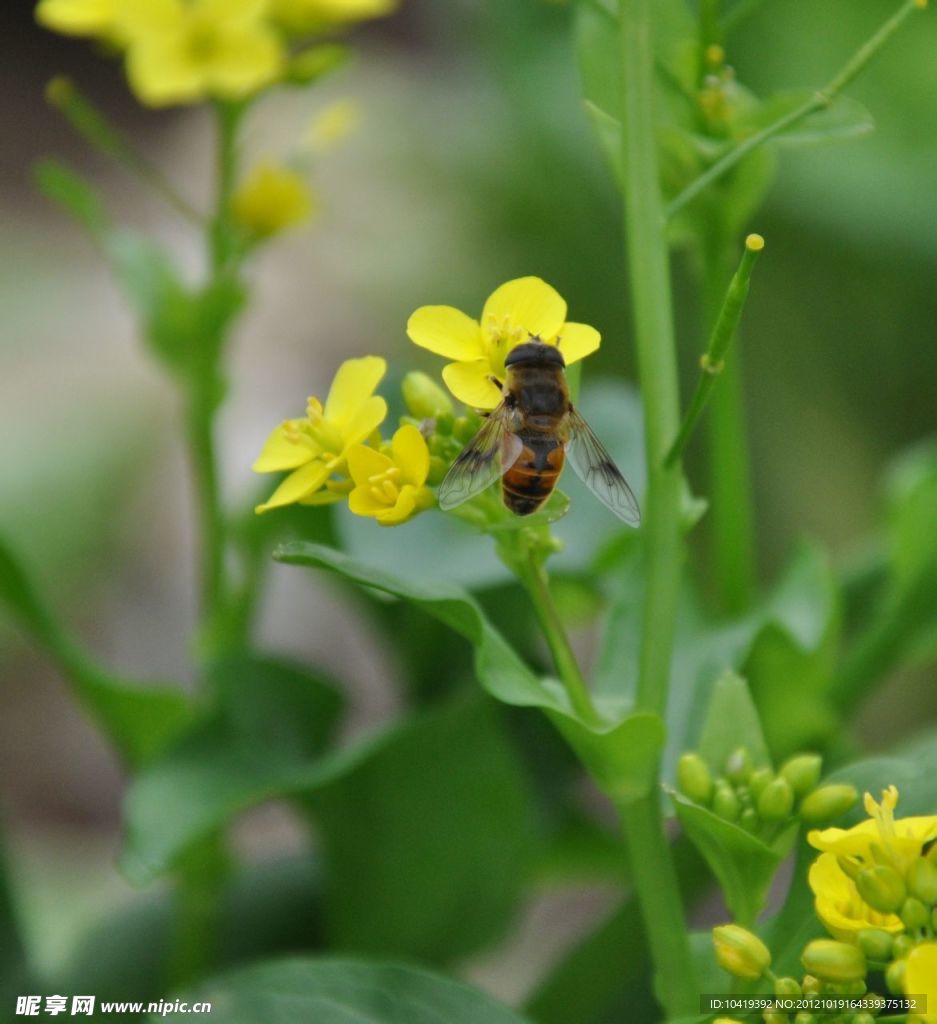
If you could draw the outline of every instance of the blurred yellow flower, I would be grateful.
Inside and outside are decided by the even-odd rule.
[[[115,20],[118,30],[127,46],[127,73],[132,89],[143,103],[153,106],[195,102],[208,97],[231,100],[244,99],[278,78],[284,63],[282,43],[267,19],[266,0],[135,0],[118,6]]]
[[[430,456],[425,440],[418,429],[411,425],[404,425],[394,434],[388,455],[358,444],[348,452],[348,469],[356,486],[349,496],[349,508],[356,515],[374,517],[381,526],[400,525],[434,504],[433,494],[425,484],[429,470]]]
[[[270,0],[270,12],[272,17],[290,32],[306,33],[338,24],[347,23],[387,15],[396,9],[398,0]]]
[[[313,194],[304,176],[286,167],[267,162],[257,165],[248,176],[232,197],[232,213],[236,221],[250,234],[261,238],[271,236],[303,222],[310,216],[314,208]]]
[[[100,37],[109,37],[113,29],[117,0],[40,0],[35,10],[35,16],[38,23],[49,29],[68,35]]]
[[[306,418],[286,421],[272,431],[252,469],[261,473],[292,470],[266,502],[256,507],[256,513],[294,503],[319,504],[339,500],[348,490],[347,482],[331,478],[345,473],[348,450],[366,440],[384,420],[387,410],[385,400],[373,393],[386,371],[386,361],[379,357],[365,357],[345,361],[336,374],[324,406],[317,398],[309,398]]]
[[[424,306],[414,312],[408,322],[407,333],[415,344],[453,360],[443,369],[443,379],[455,397],[467,405],[479,409],[493,409],[500,403],[502,395],[489,378],[493,376],[503,381],[505,372],[504,360],[512,348],[534,336],[559,347],[568,366],[599,349],[600,333],[589,325],[566,322],[567,303],[555,290],[540,278],[531,276],[509,281],[494,291],[485,304],[480,323],[452,306]]]
[[[904,980],[905,994],[910,995],[927,995],[927,1011],[923,1014],[909,1015],[909,1020],[925,1022],[925,1024],[937,1024],[937,942],[930,941],[921,943],[914,947],[908,956]]]
[[[360,121],[360,110],[357,103],[350,99],[343,99],[330,104],[314,117],[305,135],[304,142],[310,149],[320,153],[329,152],[342,142],[357,128]]]

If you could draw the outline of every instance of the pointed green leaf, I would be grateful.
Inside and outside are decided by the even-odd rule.
[[[874,119],[864,106],[850,97],[840,96],[829,107],[813,113],[774,137],[773,141],[788,145],[804,145],[860,137],[874,130]],[[776,93],[755,104],[743,114],[732,128],[736,138],[743,138],[760,130],[802,106],[815,95],[815,90],[805,88]]]
[[[695,748],[709,765],[714,774],[723,774],[729,756],[740,747],[745,747],[751,756],[754,767],[771,767],[771,761],[762,731],[760,718],[745,680],[732,671],[727,671],[717,681],[713,690],[699,740]]]

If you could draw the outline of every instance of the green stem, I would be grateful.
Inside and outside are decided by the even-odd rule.
[[[829,107],[842,90],[859,75],[900,27],[908,16],[926,5],[916,0],[906,0],[902,5],[863,46],[858,49],[842,68],[826,85],[798,107],[777,119],[727,152],[672,200],[665,212],[668,219],[672,217],[689,202],[735,166],[750,153],[766,142],[786,130],[795,126],[812,114]]]
[[[634,305],[636,343],[643,398],[648,479],[644,525],[646,578],[636,708],[665,715],[680,579],[680,473],[663,462],[679,428],[679,399],[667,245],[664,233],[657,158],[652,17],[653,0],[620,0],[623,132],[622,137],[625,184],[624,208],[630,281]],[[659,990],[671,1016],[695,1012],[697,994],[686,926],[669,849],[662,826],[657,785],[652,785],[647,796],[620,808],[637,892],[660,981]]]

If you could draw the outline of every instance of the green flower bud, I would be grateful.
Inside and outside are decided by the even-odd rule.
[[[750,832],[755,832],[758,828],[760,824],[760,819],[755,809],[749,806],[743,808],[739,817],[739,823],[742,828]]]
[[[469,442],[474,436],[478,428],[476,424],[472,420],[464,416],[455,418],[453,425],[453,434],[457,440],[464,444]]]
[[[931,925],[935,932],[937,932],[937,907],[934,907],[931,914]]]
[[[801,956],[801,961],[806,970],[813,975],[826,981],[835,982],[852,981],[865,978],[866,964],[864,953],[856,946],[830,939],[816,939],[807,944]]]
[[[918,898],[908,897],[901,907],[900,916],[907,929],[913,932],[926,927],[930,919],[930,910]]]
[[[765,1012],[762,1017],[763,1024],[789,1024],[789,1018],[786,1013],[774,1012]]]
[[[794,792],[788,780],[783,777],[777,777],[766,786],[758,798],[757,808],[760,816],[765,822],[779,822],[789,818],[793,809],[794,799]]]
[[[884,913],[896,913],[902,907],[907,895],[905,882],[895,869],[885,865],[875,865],[874,867],[863,869],[856,878],[855,883],[861,898],[872,908]]]
[[[890,993],[897,995],[904,994],[904,980],[907,967],[907,959],[896,960],[889,964],[885,971],[885,983]]]
[[[753,770],[748,780],[748,787],[752,797],[756,800],[768,784],[773,780],[774,776],[773,772],[767,766]]]
[[[802,993],[802,989],[800,983],[793,977],[786,976],[775,979],[773,990],[775,996],[782,997],[799,997]]]
[[[430,466],[427,481],[428,484],[433,485],[439,484],[445,476],[448,468],[446,460],[436,455],[430,456]]]
[[[937,903],[937,866],[924,856],[914,862],[908,874],[908,886],[910,893],[925,904],[930,905]]]
[[[809,974],[804,976],[802,986],[804,995],[817,995],[822,993],[822,984],[819,979]]]
[[[712,808],[716,815],[728,821],[733,821],[738,817],[740,808],[738,798],[734,790],[726,782],[716,783],[712,804]]]
[[[779,774],[787,780],[797,797],[802,797],[816,787],[819,782],[822,764],[822,758],[816,754],[805,753],[791,757],[782,766]]]
[[[818,1019],[815,1014],[805,1011],[799,1011],[794,1018],[794,1024],[817,1024]]]
[[[838,818],[852,807],[859,798],[856,788],[848,784],[830,784],[819,787],[804,797],[799,813],[803,821],[809,825],[825,825]]]
[[[911,937],[904,933],[893,936],[892,959],[901,960],[906,958],[914,948],[915,942]]]
[[[750,752],[744,747],[737,747],[729,756],[726,762],[725,771],[728,778],[734,783],[744,783],[749,777],[752,770],[752,762]]]
[[[409,371],[403,379],[401,389],[406,406],[412,415],[420,419],[434,419],[440,416],[454,416],[453,404],[444,390],[427,374],[420,371]]]
[[[715,927],[712,932],[717,962],[734,977],[751,980],[759,979],[771,963],[771,954],[767,947],[756,935],[739,925],[730,924]]]
[[[843,994],[848,995],[864,995],[868,989],[864,979],[857,979],[853,981],[841,984],[840,988]]]
[[[686,752],[680,756],[677,767],[677,787],[684,795],[698,803],[708,805],[713,793],[713,782],[711,773],[705,761],[696,752]]]
[[[869,928],[858,931],[857,938],[858,944],[866,956],[868,960],[883,963],[891,960],[893,944],[891,935],[882,929]]]
[[[853,1015],[851,1024],[875,1024],[875,1019],[870,1013],[863,1012]]]

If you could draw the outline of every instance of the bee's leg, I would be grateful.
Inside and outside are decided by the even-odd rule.
[[[499,391],[503,393],[504,389],[504,385],[498,378],[493,375],[488,374],[487,379],[497,387]]]

